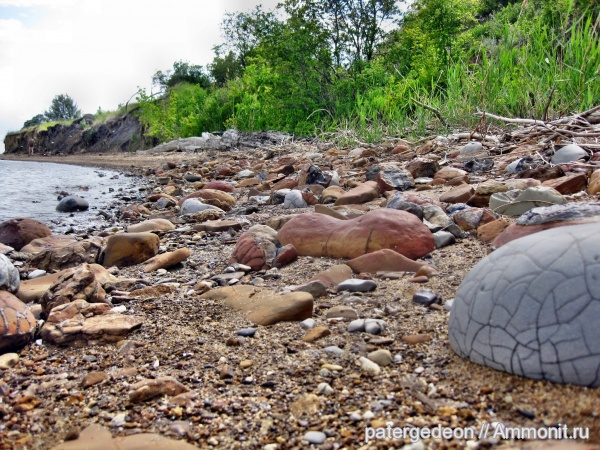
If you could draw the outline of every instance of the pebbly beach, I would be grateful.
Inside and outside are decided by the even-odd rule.
[[[21,159],[117,169],[139,177],[138,196],[119,200],[104,222],[79,233],[55,234],[35,220],[0,222],[0,400],[0,448],[45,449],[121,448],[341,449],[562,448],[561,438],[582,432],[567,448],[600,448],[600,359],[597,347],[600,296],[597,291],[600,217],[600,154],[583,142],[549,148],[506,139],[473,139],[457,134],[412,143],[400,140],[345,148],[330,142],[285,140],[223,146],[182,140],[147,151],[53,156],[0,155],[0,159]],[[387,432],[409,428],[449,430],[450,438]],[[523,441],[501,430],[547,430]]]

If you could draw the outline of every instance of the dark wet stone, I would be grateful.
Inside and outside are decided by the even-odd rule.
[[[464,164],[464,168],[467,172],[478,173],[483,173],[491,171],[494,165],[493,159],[473,159],[468,161]]]
[[[441,304],[442,300],[440,296],[436,293],[430,290],[419,290],[414,294],[412,299],[413,303],[419,304],[425,306],[430,306],[435,303]]]
[[[56,207],[56,210],[60,212],[67,212],[84,211],[89,208],[89,202],[83,198],[78,196],[67,196],[62,199]]]
[[[404,201],[400,192],[391,198],[388,202],[386,206],[388,208],[406,211],[416,216],[421,220],[423,220],[423,208],[419,205],[412,202]]]

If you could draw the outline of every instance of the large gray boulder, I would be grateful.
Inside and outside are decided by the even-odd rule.
[[[560,383],[569,383],[600,388],[600,224],[592,223],[580,225],[554,228],[511,241],[479,262],[465,278],[458,290],[449,318],[449,336],[451,345],[457,354],[479,364],[518,375]]]

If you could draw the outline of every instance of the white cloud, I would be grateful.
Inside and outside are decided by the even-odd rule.
[[[150,88],[151,78],[156,71],[169,69],[176,60],[183,60],[202,65],[210,63],[213,57],[212,47],[222,42],[220,26],[225,12],[248,11],[261,2],[265,9],[275,8],[276,0],[256,1],[224,0],[220,2],[202,2],[195,0],[68,0],[0,0],[0,124],[0,136],[2,140],[7,131],[19,129],[25,121],[48,108],[53,97],[62,93],[70,95],[85,113],[94,113],[100,107],[105,110],[116,109],[119,103],[125,103],[139,87]]]

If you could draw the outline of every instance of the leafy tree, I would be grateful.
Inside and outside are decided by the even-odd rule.
[[[160,71],[156,72],[152,78],[153,84],[160,86],[163,90],[166,89],[171,88],[180,83],[196,84],[204,88],[208,88],[210,85],[210,81],[208,76],[201,65],[193,65],[185,61],[175,61],[173,65],[173,69],[165,72]]]
[[[255,50],[264,38],[276,34],[282,24],[276,17],[273,12],[263,11],[261,5],[258,5],[252,12],[248,13],[243,12],[233,13],[227,13],[221,25],[222,32],[225,38],[225,43],[215,48],[217,54],[227,52],[233,52],[236,56],[241,67],[244,68],[249,64],[249,58],[255,55]]]
[[[32,118],[28,120],[24,123],[23,128],[26,128],[32,126],[39,125],[47,121],[44,115],[45,114],[38,114]]]
[[[321,30],[328,33],[328,38],[337,66],[350,65],[363,61],[369,61],[374,57],[377,44],[387,35],[383,27],[392,23],[400,14],[396,0],[285,0],[283,7],[287,14],[294,16],[302,15],[318,22]]]
[[[229,81],[237,78],[243,74],[243,67],[232,51],[230,51],[224,56],[220,56],[217,49],[216,48],[217,54],[209,66],[209,71],[210,75],[214,80],[217,86],[222,87]]]
[[[50,108],[43,114],[48,121],[63,120],[69,120],[81,117],[81,110],[78,109],[77,105],[71,97],[66,94],[61,94],[56,96],[55,96],[51,103]]]

